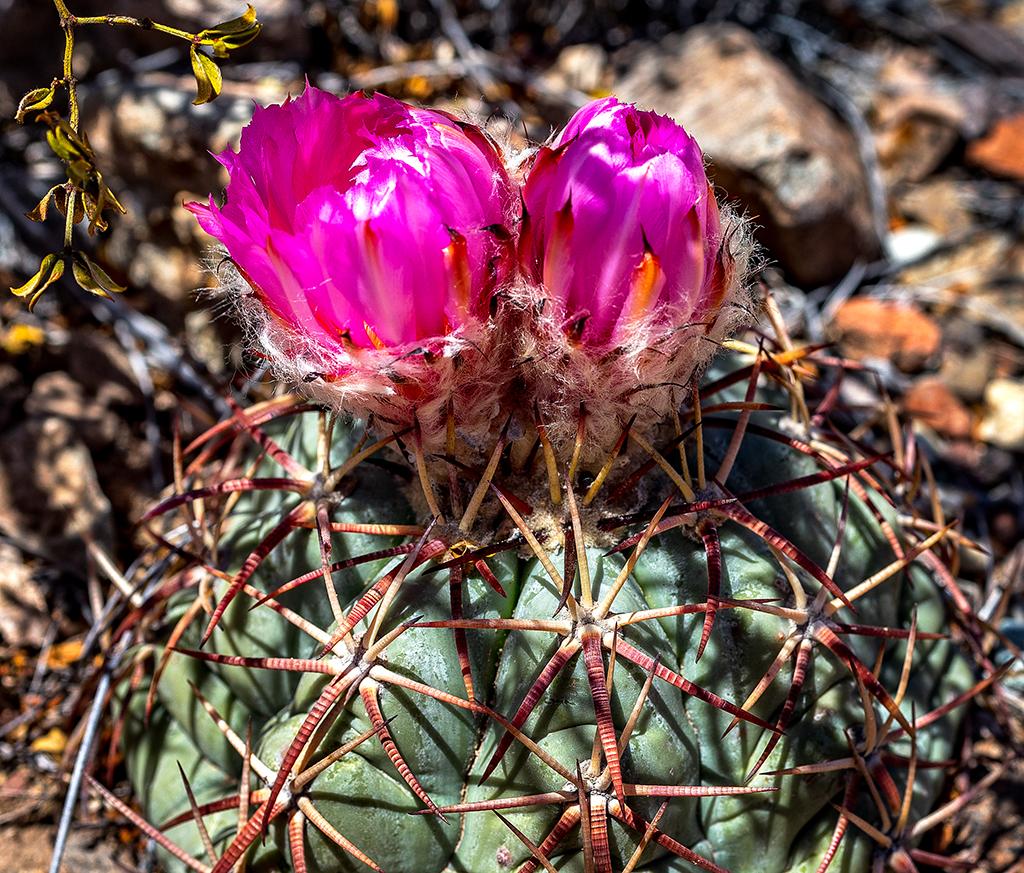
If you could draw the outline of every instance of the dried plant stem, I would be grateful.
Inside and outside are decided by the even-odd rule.
[[[71,14],[64,0],[53,0],[60,19],[65,38],[62,71],[62,82],[67,89],[69,108],[69,123],[74,133],[79,134],[80,110],[77,91],[77,82],[73,73],[73,61],[75,18]],[[75,210],[78,194],[76,187],[69,181],[64,185],[68,195],[64,234],[64,248],[70,249],[73,235]]]

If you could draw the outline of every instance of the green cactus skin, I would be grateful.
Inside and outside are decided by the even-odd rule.
[[[875,695],[865,707],[850,665],[815,642],[781,740],[753,778],[746,782],[771,733],[746,720],[726,733],[733,715],[655,677],[621,755],[622,784],[775,789],[758,793],[670,798],[629,796],[626,803],[642,823],[631,828],[601,811],[617,805],[615,785],[591,777],[598,704],[584,654],[573,653],[522,725],[522,733],[587,786],[594,861],[586,861],[579,825],[544,854],[561,873],[626,870],[647,825],[668,799],[656,829],[706,860],[704,868],[771,873],[814,873],[828,853],[842,802],[850,802],[857,815],[884,829],[869,793],[850,767],[806,775],[773,775],[771,771],[850,758],[851,741],[864,750],[865,732],[899,730]],[[326,674],[217,663],[218,655],[258,658],[317,658],[322,645],[269,607],[235,596],[202,650],[216,660],[173,652],[160,680],[151,717],[144,719],[145,683],[130,696],[123,742],[128,772],[146,819],[157,825],[182,816],[165,834],[200,865],[212,866],[188,810],[179,763],[200,805],[238,794],[242,758],[210,716],[192,685],[241,738],[250,729],[255,756],[275,771],[333,677]],[[482,778],[505,729],[484,712],[364,677],[357,691],[336,701],[324,732],[308,748],[310,764],[373,728],[365,695],[377,698],[391,740],[419,786],[439,808],[562,791],[546,804],[503,810],[506,819],[539,846],[560,820],[575,825],[580,807],[578,791],[522,741],[514,740],[493,772]],[[527,847],[492,810],[431,814],[400,774],[378,733],[329,766],[299,792],[331,826],[388,873],[488,873],[540,869]],[[609,642],[627,647],[617,653],[608,702],[615,736],[620,736],[648,679],[650,660],[736,706],[742,705],[798,624],[788,617],[722,602],[701,659],[695,658],[705,620],[703,612],[658,617],[619,628]],[[467,563],[461,594],[464,620],[489,620],[499,626],[463,628],[476,699],[509,720],[563,640],[557,631],[501,627],[503,620],[568,620],[553,579],[525,544],[485,559],[506,593],[503,598]],[[706,602],[710,567],[697,522],[705,519],[719,533],[722,597],[794,608],[794,594],[765,536],[711,512],[652,537],[614,600],[612,614]],[[746,502],[745,506],[821,568],[827,568],[848,500],[835,581],[845,592],[896,560],[879,518],[897,528],[896,511],[873,490],[866,505],[847,480],[870,487],[870,470]],[[917,561],[836,614],[835,620],[882,628],[914,628],[918,634],[901,706],[903,718],[922,717],[973,685],[971,664],[948,639],[926,638],[948,626],[941,586]],[[656,465],[615,502],[607,498],[649,455],[632,445],[581,520],[594,601],[608,591],[633,550],[609,551],[628,535],[639,534],[674,484]],[[391,446],[344,477],[329,517],[333,523],[415,525],[427,517],[417,471]],[[806,432],[777,413],[756,414],[727,484],[738,495],[819,473],[822,464],[786,442]],[[377,664],[463,701],[468,695],[452,627],[411,626],[387,646]],[[292,805],[269,825],[267,840],[253,839],[246,855],[250,872],[297,869],[286,822],[299,829],[306,868],[322,873],[369,870]],[[428,534],[449,547],[408,573],[380,626],[378,638],[408,622],[445,622],[453,617],[448,572],[431,569],[465,550],[450,522]],[[243,492],[223,520],[217,556],[232,575],[305,494],[274,489]],[[566,501],[551,506],[543,458],[537,455],[527,473],[499,469],[500,487],[532,504],[526,523],[548,537],[543,549],[564,573],[565,545],[544,518],[566,519]],[[250,583],[265,593],[322,565],[316,530],[296,528],[260,564]],[[302,412],[268,423],[263,430],[304,467],[318,469],[319,414]],[[403,568],[408,556],[402,553],[335,572],[332,578],[345,615],[385,573]],[[828,870],[855,873],[885,862],[886,852],[851,824]],[[280,597],[279,602],[331,634],[336,629],[322,580],[314,580]],[[916,754],[921,762],[952,758],[959,720],[956,709],[916,732]],[[499,500],[488,495],[471,534],[473,548],[517,534]],[[334,533],[332,561],[418,541],[417,537]],[[789,658],[749,716],[775,725],[784,711],[795,662]],[[935,807],[945,770],[918,766],[907,820],[912,823]],[[899,689],[908,640],[885,638],[879,683],[892,696]],[[664,873],[701,869],[653,840],[633,869]],[[706,422],[703,453],[710,473],[725,454],[737,417]],[[205,816],[216,854],[227,852],[237,830],[238,809],[226,809]],[[197,594],[189,588],[166,601],[158,650]],[[358,429],[336,424],[330,444],[335,469],[357,450]],[[849,633],[848,646],[869,671],[879,658],[880,638]],[[902,799],[908,766],[868,754],[867,764],[884,770]],[[177,646],[197,651],[206,616],[198,616]],[[644,520],[609,532],[598,521],[630,512]],[[799,583],[812,603],[823,585],[797,567]],[[429,470],[440,494],[449,479],[447,464],[431,461]],[[912,756],[906,733],[881,747],[882,752]],[[264,458],[256,476],[282,476],[278,462]],[[167,870],[186,870],[185,863],[160,850]],[[359,638],[375,620],[373,611],[353,629]],[[227,581],[212,584],[212,603],[224,596]],[[467,471],[463,504],[480,474]],[[607,634],[598,674],[610,669]],[[601,845],[602,821],[607,825],[607,855]],[[899,534],[904,550],[919,541]],[[256,798],[249,815],[259,825]],[[637,664],[622,652],[641,653]]]

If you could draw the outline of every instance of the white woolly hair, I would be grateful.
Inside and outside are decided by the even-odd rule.
[[[674,320],[659,312],[657,325],[650,319],[632,322],[618,347],[599,356],[567,338],[560,318],[544,303],[545,289],[523,283],[510,293],[523,311],[533,313],[533,323],[519,333],[518,355],[526,381],[533,389],[544,425],[553,441],[565,444],[575,439],[582,402],[587,416],[586,430],[593,461],[610,449],[631,417],[635,416],[634,426],[643,432],[663,422],[666,414],[677,407],[720,347],[721,342],[757,319],[749,280],[756,252],[748,222],[729,206],[720,206],[725,254],[732,259],[731,275],[720,306],[710,323],[686,323],[684,314]]]
[[[478,450],[486,450],[509,411],[517,411],[521,419],[531,419],[536,408],[552,442],[568,447],[577,433],[581,402],[587,414],[587,438],[583,463],[598,462],[611,447],[630,418],[642,433],[662,423],[667,413],[677,407],[726,338],[755,320],[749,277],[757,249],[750,237],[749,223],[727,206],[721,208],[724,247],[733,262],[730,281],[712,323],[672,323],[660,312],[657,326],[644,319],[631,324],[620,347],[598,356],[570,340],[550,306],[544,306],[545,289],[522,280],[499,290],[496,319],[466,323],[447,336],[385,349],[330,348],[295,329],[270,312],[221,246],[206,263],[220,281],[212,291],[243,329],[245,342],[266,357],[276,378],[339,413],[375,422],[380,430],[399,430],[418,425],[424,449],[439,450],[444,444],[450,410],[461,437]],[[518,377],[530,396],[508,410],[512,384]]]
[[[495,326],[482,321],[466,323],[449,335],[423,342],[412,342],[385,349],[332,349],[291,327],[270,312],[230,258],[220,249],[217,296],[222,298],[243,331],[245,342],[266,357],[276,378],[341,414],[375,422],[381,430],[398,430],[418,425],[424,448],[437,450],[444,444],[449,408],[453,410],[460,434],[472,443],[482,442],[499,418],[501,403],[512,375],[510,366],[500,360],[510,357]]]

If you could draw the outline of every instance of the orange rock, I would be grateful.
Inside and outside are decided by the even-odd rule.
[[[914,372],[922,369],[937,356],[941,346],[941,331],[937,323],[916,306],[871,298],[855,298],[842,303],[831,326],[832,336],[840,345],[844,354],[855,359],[887,359],[904,372]]]
[[[1020,145],[1024,139],[1024,113],[1001,118],[984,138],[971,143],[967,151],[967,157],[970,162],[994,174],[1024,181],[1024,148]]]
[[[954,439],[966,439],[971,436],[973,424],[972,414],[941,379],[933,377],[926,377],[915,382],[904,396],[904,408],[906,413],[937,432]]]

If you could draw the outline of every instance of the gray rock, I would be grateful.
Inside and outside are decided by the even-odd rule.
[[[0,639],[9,646],[20,647],[41,645],[51,624],[45,596],[31,569],[23,560],[17,548],[7,542],[0,542]]]
[[[94,147],[129,188],[145,198],[144,209],[165,202],[180,190],[209,191],[222,187],[220,167],[208,154],[236,145],[241,130],[252,116],[254,104],[280,103],[290,92],[297,94],[303,89],[300,83],[271,80],[255,83],[225,81],[223,93],[213,102],[199,106],[192,105],[196,86],[191,76],[180,77],[156,71],[127,79],[112,74],[96,86],[82,89],[85,110],[90,116],[89,136]]]
[[[1024,381],[1017,379],[1000,378],[992,381],[987,387],[985,394],[986,409],[978,430],[979,438],[1001,448],[1016,451],[1024,451]]]
[[[961,136],[976,136],[989,113],[987,90],[984,86],[968,86],[940,73],[933,54],[919,49],[876,51],[872,58],[878,67],[868,89],[865,113],[871,124],[879,164],[886,183],[893,189],[907,182],[916,183],[926,179],[942,164]]]
[[[211,244],[192,216],[184,211],[183,202],[206,199],[209,193],[223,191],[227,175],[210,155],[236,146],[240,132],[252,116],[254,104],[280,103],[289,93],[299,94],[303,84],[270,78],[256,82],[225,81],[223,93],[211,103],[194,107],[195,84],[191,76],[180,77],[158,71],[127,79],[112,74],[83,90],[90,139],[108,173],[107,178],[129,212],[114,222],[105,240],[104,257],[135,289],[146,289],[148,299],[170,302],[174,309],[155,314],[165,323],[177,321],[182,306],[191,306],[191,292],[205,281],[199,267],[201,250]]]
[[[843,274],[857,258],[872,257],[879,246],[872,224],[866,179],[853,138],[840,122],[793,77],[786,67],[765,52],[751,33],[734,25],[710,25],[666,37],[657,48],[641,56],[614,89],[619,96],[675,117],[696,139],[711,160],[714,180],[730,197],[739,199],[762,230],[758,234],[796,282],[808,285],[826,282]]]
[[[64,419],[52,417],[44,419],[30,419],[5,435],[0,450],[0,526],[28,549],[62,563],[75,563],[84,559],[83,542],[87,537],[108,550],[112,548],[113,528],[110,503],[100,486],[90,454],[76,434],[74,424]]]
[[[608,86],[608,55],[601,46],[594,44],[577,44],[568,46],[560,52],[554,65],[541,76],[552,88],[562,90],[571,89],[588,94],[595,93]]]

